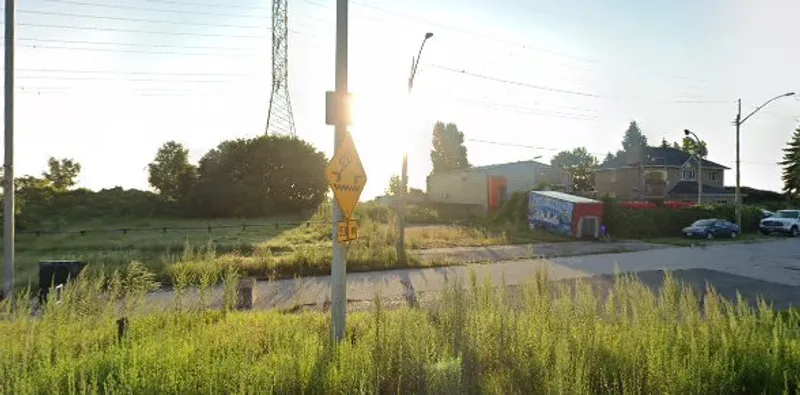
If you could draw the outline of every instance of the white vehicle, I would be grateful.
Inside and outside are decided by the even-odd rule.
[[[765,235],[776,232],[786,234],[796,238],[800,232],[800,210],[778,210],[773,216],[761,220],[759,226],[760,231]]]

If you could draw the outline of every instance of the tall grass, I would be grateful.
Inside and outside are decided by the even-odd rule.
[[[40,314],[31,317],[22,297],[13,311],[7,301],[0,310],[0,394],[65,393],[495,393],[792,393],[800,390],[800,329],[797,314],[777,314],[764,303],[756,308],[722,299],[712,290],[701,299],[669,277],[657,295],[631,277],[620,277],[606,294],[584,282],[568,285],[550,283],[545,272],[517,292],[497,290],[472,278],[467,284],[454,283],[442,293],[439,304],[430,310],[385,310],[377,297],[373,312],[349,315],[346,340],[340,344],[331,344],[328,315],[319,313],[283,314],[276,312],[247,313],[208,309],[201,305],[150,313],[141,303],[121,303],[127,300],[141,300],[144,291],[152,287],[153,276],[137,267],[115,274],[116,292],[102,292],[99,279],[82,278],[68,288],[61,304],[51,299]],[[115,322],[122,314],[130,318],[129,334],[118,342]],[[232,276],[224,283],[235,284]]]
[[[332,258],[331,237],[331,204],[327,201],[309,218],[303,218],[302,224],[289,228],[283,227],[241,228],[242,220],[211,220],[212,225],[238,225],[231,229],[217,228],[212,232],[171,230],[167,232],[93,233],[82,236],[78,233],[21,238],[18,247],[18,268],[16,280],[19,287],[36,278],[37,261],[51,259],[74,259],[84,261],[92,270],[103,265],[108,268],[120,268],[135,260],[156,272],[159,282],[176,285],[178,272],[195,277],[234,267],[243,276],[288,278],[329,273]],[[399,262],[395,248],[397,236],[395,213],[391,209],[368,203],[358,206],[354,215],[359,222],[359,240],[349,243],[348,266],[349,271],[366,271],[419,266],[423,263],[415,259],[413,254],[408,254],[409,261]],[[495,224],[479,226],[432,226],[408,227],[406,231],[406,250],[442,247],[497,245],[541,241],[564,241],[565,237]],[[178,220],[165,221],[138,225],[152,227],[182,227]],[[204,227],[205,222],[194,220],[182,224],[188,227]],[[441,265],[446,261],[426,261],[424,265]],[[270,222],[265,219],[256,222],[263,223]]]

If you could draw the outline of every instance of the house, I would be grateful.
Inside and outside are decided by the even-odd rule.
[[[623,200],[652,201],[677,201],[696,202],[698,197],[697,173],[698,169],[695,157],[688,153],[672,147],[647,147],[642,150],[642,155],[633,154],[626,157],[619,157],[602,164],[595,174],[595,184],[598,195],[614,197]],[[702,163],[702,203],[706,204],[734,202],[734,194],[724,187],[724,171],[730,168],[703,158]]]
[[[554,189],[569,191],[571,187],[571,181],[568,173],[562,170],[540,162],[532,160],[476,167],[450,172],[431,175],[427,177],[427,186],[428,202],[460,206],[470,213],[485,214],[494,212],[513,193],[518,191],[527,192],[541,185],[547,185]]]

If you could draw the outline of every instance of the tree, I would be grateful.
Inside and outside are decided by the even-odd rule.
[[[327,161],[324,154],[308,143],[295,137],[274,135],[226,141],[204,155],[199,163],[197,183],[190,193],[190,200],[196,214],[201,216],[250,218],[281,214],[299,213],[304,210],[316,208],[327,196],[328,187],[325,172]]]
[[[190,152],[181,144],[174,141],[169,141],[162,145],[157,152],[153,161],[148,166],[148,182],[155,189],[165,198],[170,201],[180,201],[185,198],[196,179],[197,174],[197,170],[195,166],[189,163],[188,153]]]
[[[586,191],[594,189],[594,171],[598,166],[598,159],[589,153],[585,147],[580,147],[569,151],[563,151],[554,156],[551,161],[551,165],[564,170],[570,174],[572,181],[574,190],[581,191]]]
[[[797,197],[800,192],[800,126],[795,131],[791,140],[783,150],[784,151],[783,160],[779,163],[783,168],[782,177],[783,185],[783,192],[790,197]]]
[[[692,154],[697,154],[703,158],[707,157],[708,153],[707,145],[705,141],[701,140],[699,144],[692,138],[686,135],[682,140],[680,149],[685,152]]]
[[[664,138],[662,138],[662,142],[661,143],[660,148],[669,148],[670,146],[669,142]]]
[[[48,161],[48,171],[43,173],[44,180],[47,180],[54,189],[59,191],[63,191],[68,189],[76,184],[76,179],[81,170],[81,166],[79,163],[67,158],[59,160],[51,156]]]
[[[626,153],[635,153],[637,149],[648,146],[648,142],[646,136],[644,136],[641,130],[636,121],[631,121],[628,128],[625,133],[622,143],[623,151]]]
[[[451,123],[436,122],[433,132],[432,141],[433,148],[431,151],[431,158],[433,167],[432,174],[442,173],[456,170],[465,169],[470,167],[467,157],[467,151],[464,145],[464,133],[460,132],[455,124]]]
[[[609,152],[608,152],[602,162],[602,164],[606,164],[616,159],[616,157],[613,153]]]
[[[386,195],[395,196],[399,193],[402,187],[400,176],[394,175],[390,177],[388,188],[385,191]]]

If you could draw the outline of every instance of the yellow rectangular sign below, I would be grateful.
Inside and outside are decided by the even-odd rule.
[[[341,221],[337,223],[337,241],[342,242],[353,241],[358,239],[358,221],[351,219],[346,221]]]

